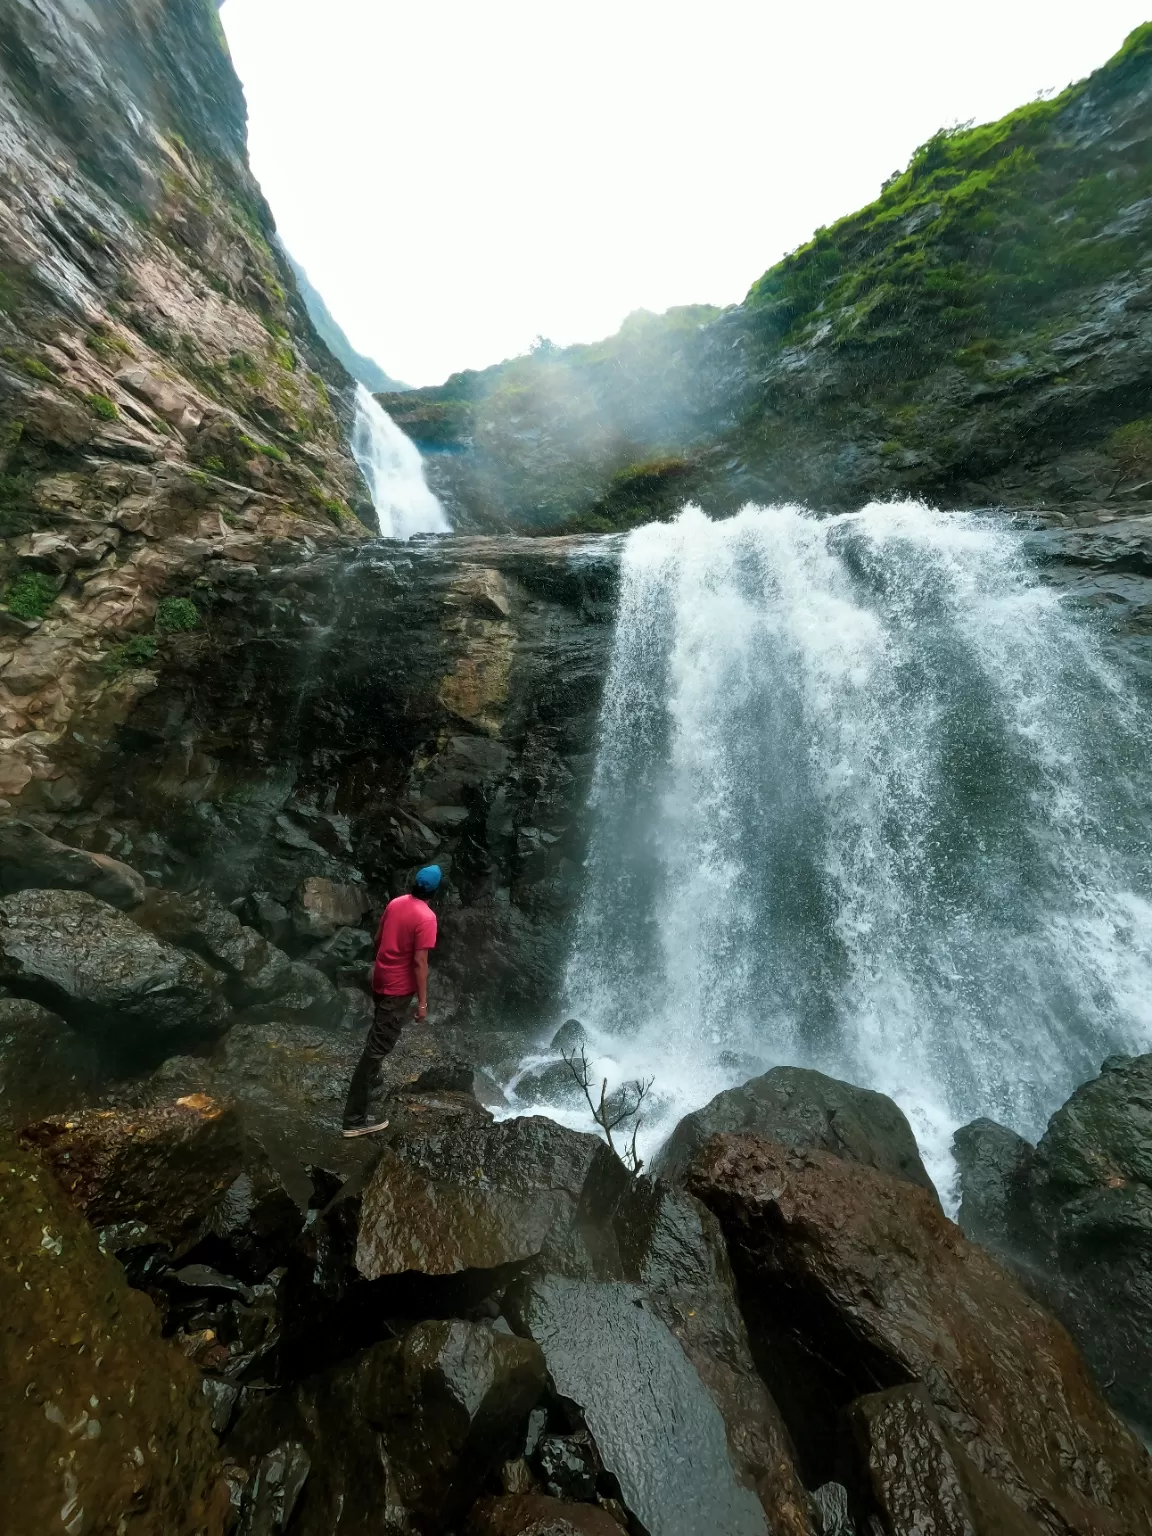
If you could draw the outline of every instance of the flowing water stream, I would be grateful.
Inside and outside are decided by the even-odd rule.
[[[823,519],[792,507],[755,508],[716,523],[690,507],[673,523],[640,528],[626,540],[614,651],[602,709],[587,882],[567,976],[568,1009],[590,1029],[597,1079],[655,1076],[655,1109],[641,1138],[652,1149],[682,1113],[772,1064],[803,1064],[891,1094],[910,1116],[930,1170],[947,1192],[952,1129],[984,1113],[1035,1137],[1054,1108],[1112,1052],[1152,1044],[1152,881],[1149,868],[1148,718],[1120,664],[1107,659],[1098,633],[1037,578],[1012,531],[987,519],[903,503]]]
[[[363,384],[357,384],[356,413],[351,445],[354,456],[368,486],[383,537],[404,540],[417,533],[446,533],[452,530],[443,506],[427,484],[422,460],[418,449],[381,407]]]

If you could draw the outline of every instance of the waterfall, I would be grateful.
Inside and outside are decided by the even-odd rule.
[[[1149,865],[1149,720],[1135,688],[1093,627],[1036,578],[1013,531],[988,519],[903,503],[821,518],[793,507],[749,508],[721,523],[690,507],[673,523],[636,529],[624,545],[615,647],[602,708],[586,889],[567,975],[568,1007],[591,1031],[597,1078],[656,1077],[657,1112],[645,1132],[651,1149],[681,1114],[772,1064],[806,1065],[892,1095],[909,1115],[931,1173],[947,1186],[953,1128],[985,1113],[1035,1138],[1053,1109],[1113,1051],[1149,1050],[1152,1038],[1152,872]]]
[[[368,486],[378,518],[381,536],[403,540],[418,532],[444,533],[452,531],[447,516],[439,500],[427,485],[422,459],[417,448],[376,401],[363,384],[357,384],[356,413],[352,441],[353,454]]]

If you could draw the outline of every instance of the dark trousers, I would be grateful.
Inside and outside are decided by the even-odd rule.
[[[402,996],[376,995],[374,1019],[363,1052],[352,1077],[344,1111],[343,1122],[346,1127],[362,1123],[367,1119],[370,1099],[380,1080],[383,1062],[394,1048],[408,1019],[413,994]]]

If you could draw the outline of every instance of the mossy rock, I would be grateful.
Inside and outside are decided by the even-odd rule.
[[[44,1165],[31,1153],[9,1150],[0,1155],[0,1302],[3,1318],[3,1346],[0,1352],[0,1457],[3,1469],[6,1536],[39,1536],[59,1530],[104,1536],[130,1528],[138,1536],[222,1536],[228,1521],[227,1492],[219,1477],[217,1449],[197,1369],[160,1336],[158,1314],[146,1296],[129,1288],[120,1266],[100,1249],[95,1232],[69,1203]]]

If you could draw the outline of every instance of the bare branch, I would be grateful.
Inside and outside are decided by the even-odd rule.
[[[562,1058],[585,1097],[594,1122],[603,1132],[610,1150],[636,1175],[640,1172],[644,1162],[637,1153],[637,1136],[642,1121],[638,1118],[638,1111],[653,1087],[655,1079],[635,1080],[624,1084],[609,1096],[607,1077],[602,1079],[598,1104],[593,1095],[591,1084],[591,1068],[583,1045],[578,1052],[562,1052]],[[617,1146],[612,1133],[631,1119],[633,1126],[630,1140],[622,1150]]]

